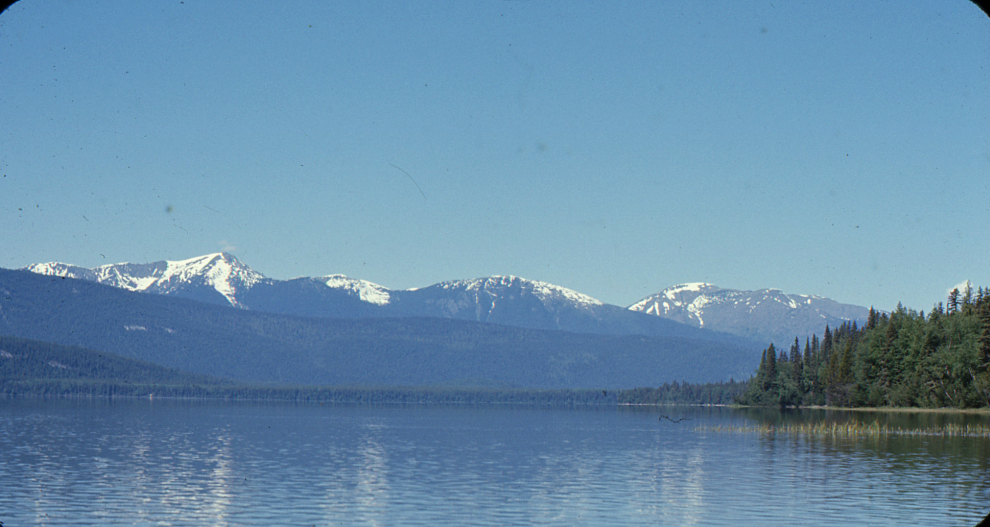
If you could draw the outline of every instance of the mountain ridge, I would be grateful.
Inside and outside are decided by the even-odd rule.
[[[275,385],[357,385],[426,386],[476,379],[489,383],[534,388],[629,388],[676,381],[706,382],[751,376],[758,361],[759,350],[718,340],[673,336],[600,335],[515,327],[462,320],[424,317],[395,317],[354,319],[302,317],[240,309],[167,295],[144,294],[73,278],[45,276],[26,271],[0,269],[0,335],[45,341],[64,346],[79,346],[201,375]]]
[[[361,318],[421,316],[465,320],[539,329],[551,329],[600,334],[676,335],[698,337],[672,323],[707,332],[722,332],[739,338],[779,344],[823,330],[825,324],[835,325],[844,321],[865,320],[866,309],[817,296],[787,294],[777,289],[746,291],[728,289],[701,282],[681,284],[667,288],[624,308],[602,302],[590,296],[556,284],[506,275],[444,281],[424,287],[396,291],[369,281],[338,274],[280,280],[265,277],[228,253],[215,253],[178,261],[167,260],[145,264],[109,264],[90,269],[58,262],[35,264],[22,268],[38,274],[79,278],[132,291],[176,296],[238,308],[302,316]],[[706,333],[707,338],[720,339],[719,335]]]
[[[868,309],[858,306],[840,303],[830,299],[814,295],[790,294],[774,288],[746,291],[723,288],[704,282],[695,282],[672,286],[644,298],[628,307],[627,309],[673,320],[698,327],[713,327],[738,335],[771,342],[781,346],[790,344],[794,338],[804,339],[813,334],[821,334],[827,324],[836,327],[845,322],[864,323],[868,315]]]

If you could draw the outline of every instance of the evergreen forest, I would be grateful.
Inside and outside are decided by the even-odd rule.
[[[746,381],[736,381],[731,379],[726,382],[702,383],[675,382],[663,384],[656,388],[643,387],[619,391],[617,398],[618,404],[671,405],[731,405],[744,395],[750,384]]]
[[[854,321],[830,329],[827,325],[820,340],[816,334],[805,341],[803,347],[797,338],[788,349],[778,349],[772,344],[763,352],[759,368],[737,403],[755,406],[800,406],[823,405],[842,407],[870,407],[977,408],[990,406],[990,290],[982,287],[974,291],[968,282],[963,291],[955,289],[950,293],[946,304],[939,303],[927,314],[904,308],[900,303],[891,314],[871,309],[865,327],[858,327]]]

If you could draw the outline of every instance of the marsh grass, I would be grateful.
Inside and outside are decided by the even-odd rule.
[[[833,422],[772,424],[765,423],[757,425],[737,426],[706,426],[696,427],[697,431],[728,432],[733,433],[790,434],[807,436],[845,438],[868,437],[903,436],[956,437],[975,437],[990,438],[990,426],[968,424],[964,425],[948,424],[914,428],[894,427],[876,422],[865,423],[853,422]]]

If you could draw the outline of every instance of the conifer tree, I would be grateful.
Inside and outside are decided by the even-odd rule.
[[[803,394],[803,392],[801,380],[803,367],[801,358],[802,358],[799,342],[797,336],[791,350],[791,379],[794,385],[794,389]],[[796,404],[800,402],[800,395],[798,395],[797,400],[793,402]]]
[[[897,338],[897,328],[895,323],[891,322],[892,323],[887,324],[884,343],[886,349],[891,348]]]
[[[765,391],[767,384],[766,364],[767,350],[765,349],[762,353],[760,364],[758,369],[756,377],[761,389]]]
[[[852,363],[853,359],[853,348],[851,339],[846,341],[843,347],[842,355],[839,364],[839,369],[837,379],[840,384],[847,384],[853,381]]]
[[[823,362],[826,362],[830,360],[833,339],[832,338],[832,333],[829,329],[827,324],[825,330],[821,347],[821,356],[820,360]]]
[[[766,351],[766,372],[764,388],[767,391],[771,390],[776,381],[777,376],[776,357],[777,353],[775,348],[771,342]]]
[[[990,303],[985,301],[980,303],[979,315],[980,313],[981,331],[978,340],[978,354],[980,363],[979,366],[986,371],[990,371]]]
[[[959,297],[960,293],[958,288],[954,288],[950,293],[948,298],[947,305],[947,314],[951,315],[955,314],[958,310],[959,304]]]

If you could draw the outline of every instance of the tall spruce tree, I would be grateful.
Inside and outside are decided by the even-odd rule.
[[[959,299],[960,293],[958,288],[954,288],[950,293],[948,297],[947,304],[947,314],[951,315],[955,314],[958,310],[959,306]]]
[[[772,390],[777,380],[777,365],[776,367],[777,352],[772,342],[766,350],[766,373],[764,381],[764,390],[768,392]]]
[[[983,301],[980,305],[979,309],[981,330],[978,340],[978,354],[980,367],[990,372],[990,302]]]
[[[803,393],[802,384],[802,356],[798,339],[796,336],[793,346],[792,344],[790,361],[791,365],[791,378],[794,390]],[[795,404],[800,403],[800,396],[796,396],[797,401],[791,401]]]
[[[826,363],[830,360],[831,356],[833,337],[832,339],[832,334],[827,323],[825,330],[821,347],[821,354],[820,361]]]

